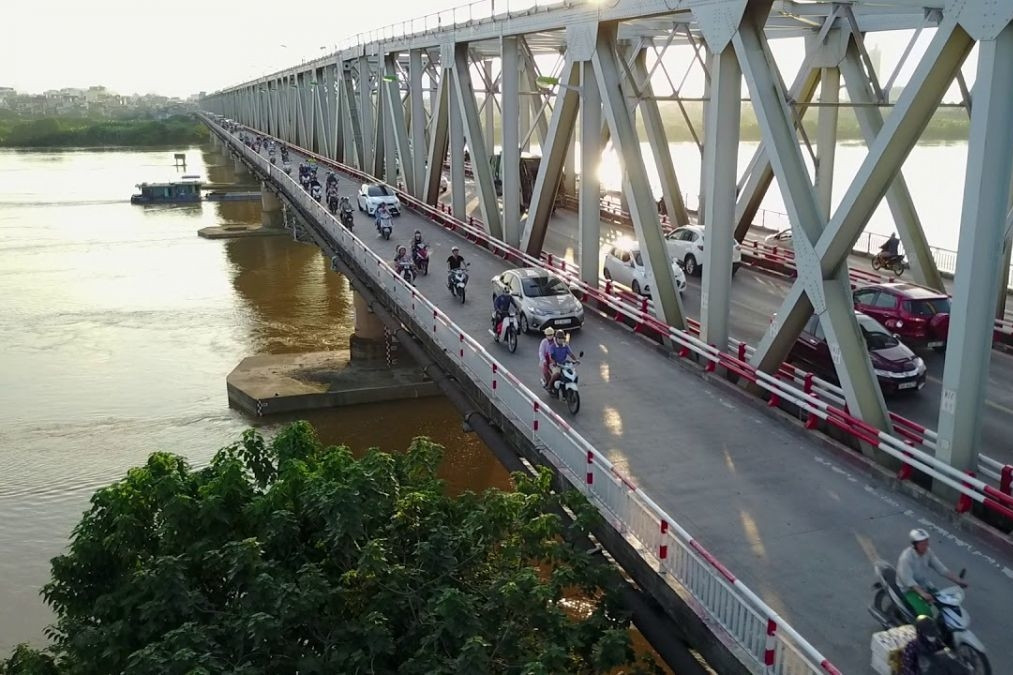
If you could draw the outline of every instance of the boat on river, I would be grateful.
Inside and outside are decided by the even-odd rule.
[[[158,204],[195,203],[201,201],[201,191],[202,183],[198,178],[186,177],[180,181],[152,183],[143,183],[136,185],[140,192],[131,196],[131,204]]]

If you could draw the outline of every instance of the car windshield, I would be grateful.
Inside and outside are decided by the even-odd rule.
[[[375,185],[368,188],[368,195],[372,197],[377,197],[388,196],[391,194],[388,189],[384,186],[379,186]]]
[[[530,297],[541,297],[565,295],[570,292],[566,285],[556,277],[546,276],[548,277],[535,277],[523,279],[523,291],[525,296]]]
[[[904,310],[909,314],[916,316],[927,317],[931,317],[937,314],[950,314],[950,303],[949,298],[941,297],[904,301],[903,306]]]
[[[858,320],[867,344],[867,347],[871,350],[875,350],[891,348],[898,345],[899,341],[892,335],[880,324],[874,320],[868,317],[859,317]]]

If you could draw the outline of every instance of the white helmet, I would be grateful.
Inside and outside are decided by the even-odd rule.
[[[915,528],[917,529],[912,529],[909,533],[909,538],[912,544],[920,542],[929,540],[929,534],[925,530],[920,528]]]

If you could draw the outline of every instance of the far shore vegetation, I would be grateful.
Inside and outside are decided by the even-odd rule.
[[[113,118],[78,116],[26,116],[0,111],[0,147],[17,148],[40,148],[185,145],[202,142],[207,139],[207,130],[193,115],[175,115],[157,118],[150,115],[139,115]]]

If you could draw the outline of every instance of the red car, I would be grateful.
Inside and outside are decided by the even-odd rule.
[[[875,320],[857,311],[856,317],[866,343],[874,371],[883,393],[888,395],[906,391],[919,391],[925,386],[927,370],[924,361]],[[834,382],[838,381],[832,356],[818,317],[814,315],[809,320],[799,336],[789,356],[789,361],[819,376]]]
[[[863,287],[854,292],[855,309],[877,320],[912,347],[930,347],[940,351],[945,350],[950,314],[950,300],[948,296],[939,292],[909,283],[886,283]]]

